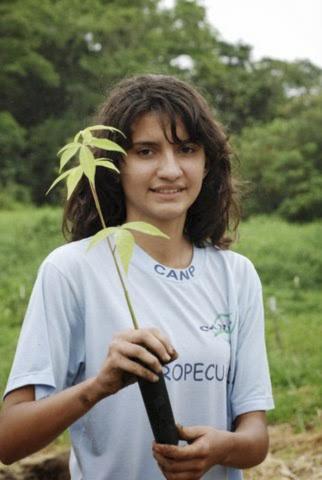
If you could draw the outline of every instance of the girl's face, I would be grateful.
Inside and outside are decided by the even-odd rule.
[[[121,180],[125,196],[126,212],[126,221],[146,221],[162,228],[169,226],[174,223],[183,229],[187,211],[196,199],[201,189],[205,171],[205,153],[203,147],[189,141],[188,134],[180,118],[178,118],[176,131],[178,138],[183,141],[181,145],[169,143],[164,135],[159,115],[155,113],[147,113],[138,118],[134,123],[132,130],[132,141],[133,145],[121,166]],[[171,141],[171,131],[170,124],[166,123],[166,135]]]

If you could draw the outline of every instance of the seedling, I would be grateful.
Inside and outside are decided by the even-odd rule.
[[[135,240],[131,230],[137,231],[142,233],[169,239],[164,233],[154,226],[145,222],[128,222],[116,227],[108,227],[103,216],[95,186],[95,175],[97,167],[104,167],[120,173],[114,163],[106,158],[95,158],[92,150],[96,148],[102,150],[118,152],[126,156],[126,151],[118,144],[108,139],[95,137],[91,132],[106,130],[119,133],[124,136],[122,132],[114,127],[102,125],[96,125],[85,128],[75,135],[73,142],[66,144],[58,153],[60,160],[59,175],[49,188],[46,194],[62,180],[66,180],[67,186],[67,199],[69,199],[83,176],[87,177],[101,224],[102,229],[95,234],[89,242],[88,249],[105,239],[112,256],[135,330],[139,327],[129,294],[122,275],[121,266],[126,275],[132,257]],[[168,395],[163,375],[161,374],[156,385],[142,379],[138,381],[154,435],[157,442],[178,444],[178,436]],[[64,168],[73,157],[78,158],[80,164],[61,173]],[[115,248],[113,248],[110,238],[114,234]]]

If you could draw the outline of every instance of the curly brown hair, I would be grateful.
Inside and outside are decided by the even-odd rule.
[[[95,123],[116,127],[125,134],[125,138],[118,133],[101,131],[100,135],[116,141],[127,151],[132,145],[132,126],[139,117],[147,113],[155,112],[169,119],[171,128],[172,142],[180,144],[181,140],[176,136],[176,125],[178,116],[182,121],[191,141],[203,145],[206,157],[206,175],[198,197],[188,210],[184,230],[185,237],[196,246],[202,247],[209,243],[219,248],[228,248],[233,239],[226,235],[228,231],[235,233],[239,222],[240,214],[237,189],[233,180],[231,169],[231,158],[232,154],[227,137],[221,125],[215,118],[205,99],[196,89],[187,83],[172,76],[150,74],[137,76],[123,80],[114,87],[107,99],[101,106],[95,118]],[[94,234],[102,228],[87,180],[84,176],[65,207],[63,222],[63,233],[71,240],[78,240]],[[115,226],[124,223],[126,216],[124,193],[117,173],[98,166],[95,181],[97,192],[105,221],[108,226]],[[108,152],[108,157],[119,167],[123,156],[115,152]],[[107,156],[107,151],[97,151],[96,156]]]

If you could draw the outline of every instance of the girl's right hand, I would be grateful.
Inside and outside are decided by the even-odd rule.
[[[143,328],[141,329],[131,329],[119,332],[114,336],[109,348],[107,357],[101,369],[95,378],[95,382],[100,399],[115,393],[121,389],[137,381],[137,377],[143,378],[149,381],[155,382],[159,379],[158,374],[162,372],[162,365],[170,362],[177,358],[177,354],[172,346],[168,337],[156,328]]]

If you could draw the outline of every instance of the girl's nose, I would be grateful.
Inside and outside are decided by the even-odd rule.
[[[178,159],[175,152],[170,148],[164,151],[161,156],[160,163],[158,169],[158,173],[160,177],[166,178],[172,180],[177,178],[181,176],[182,172]]]

